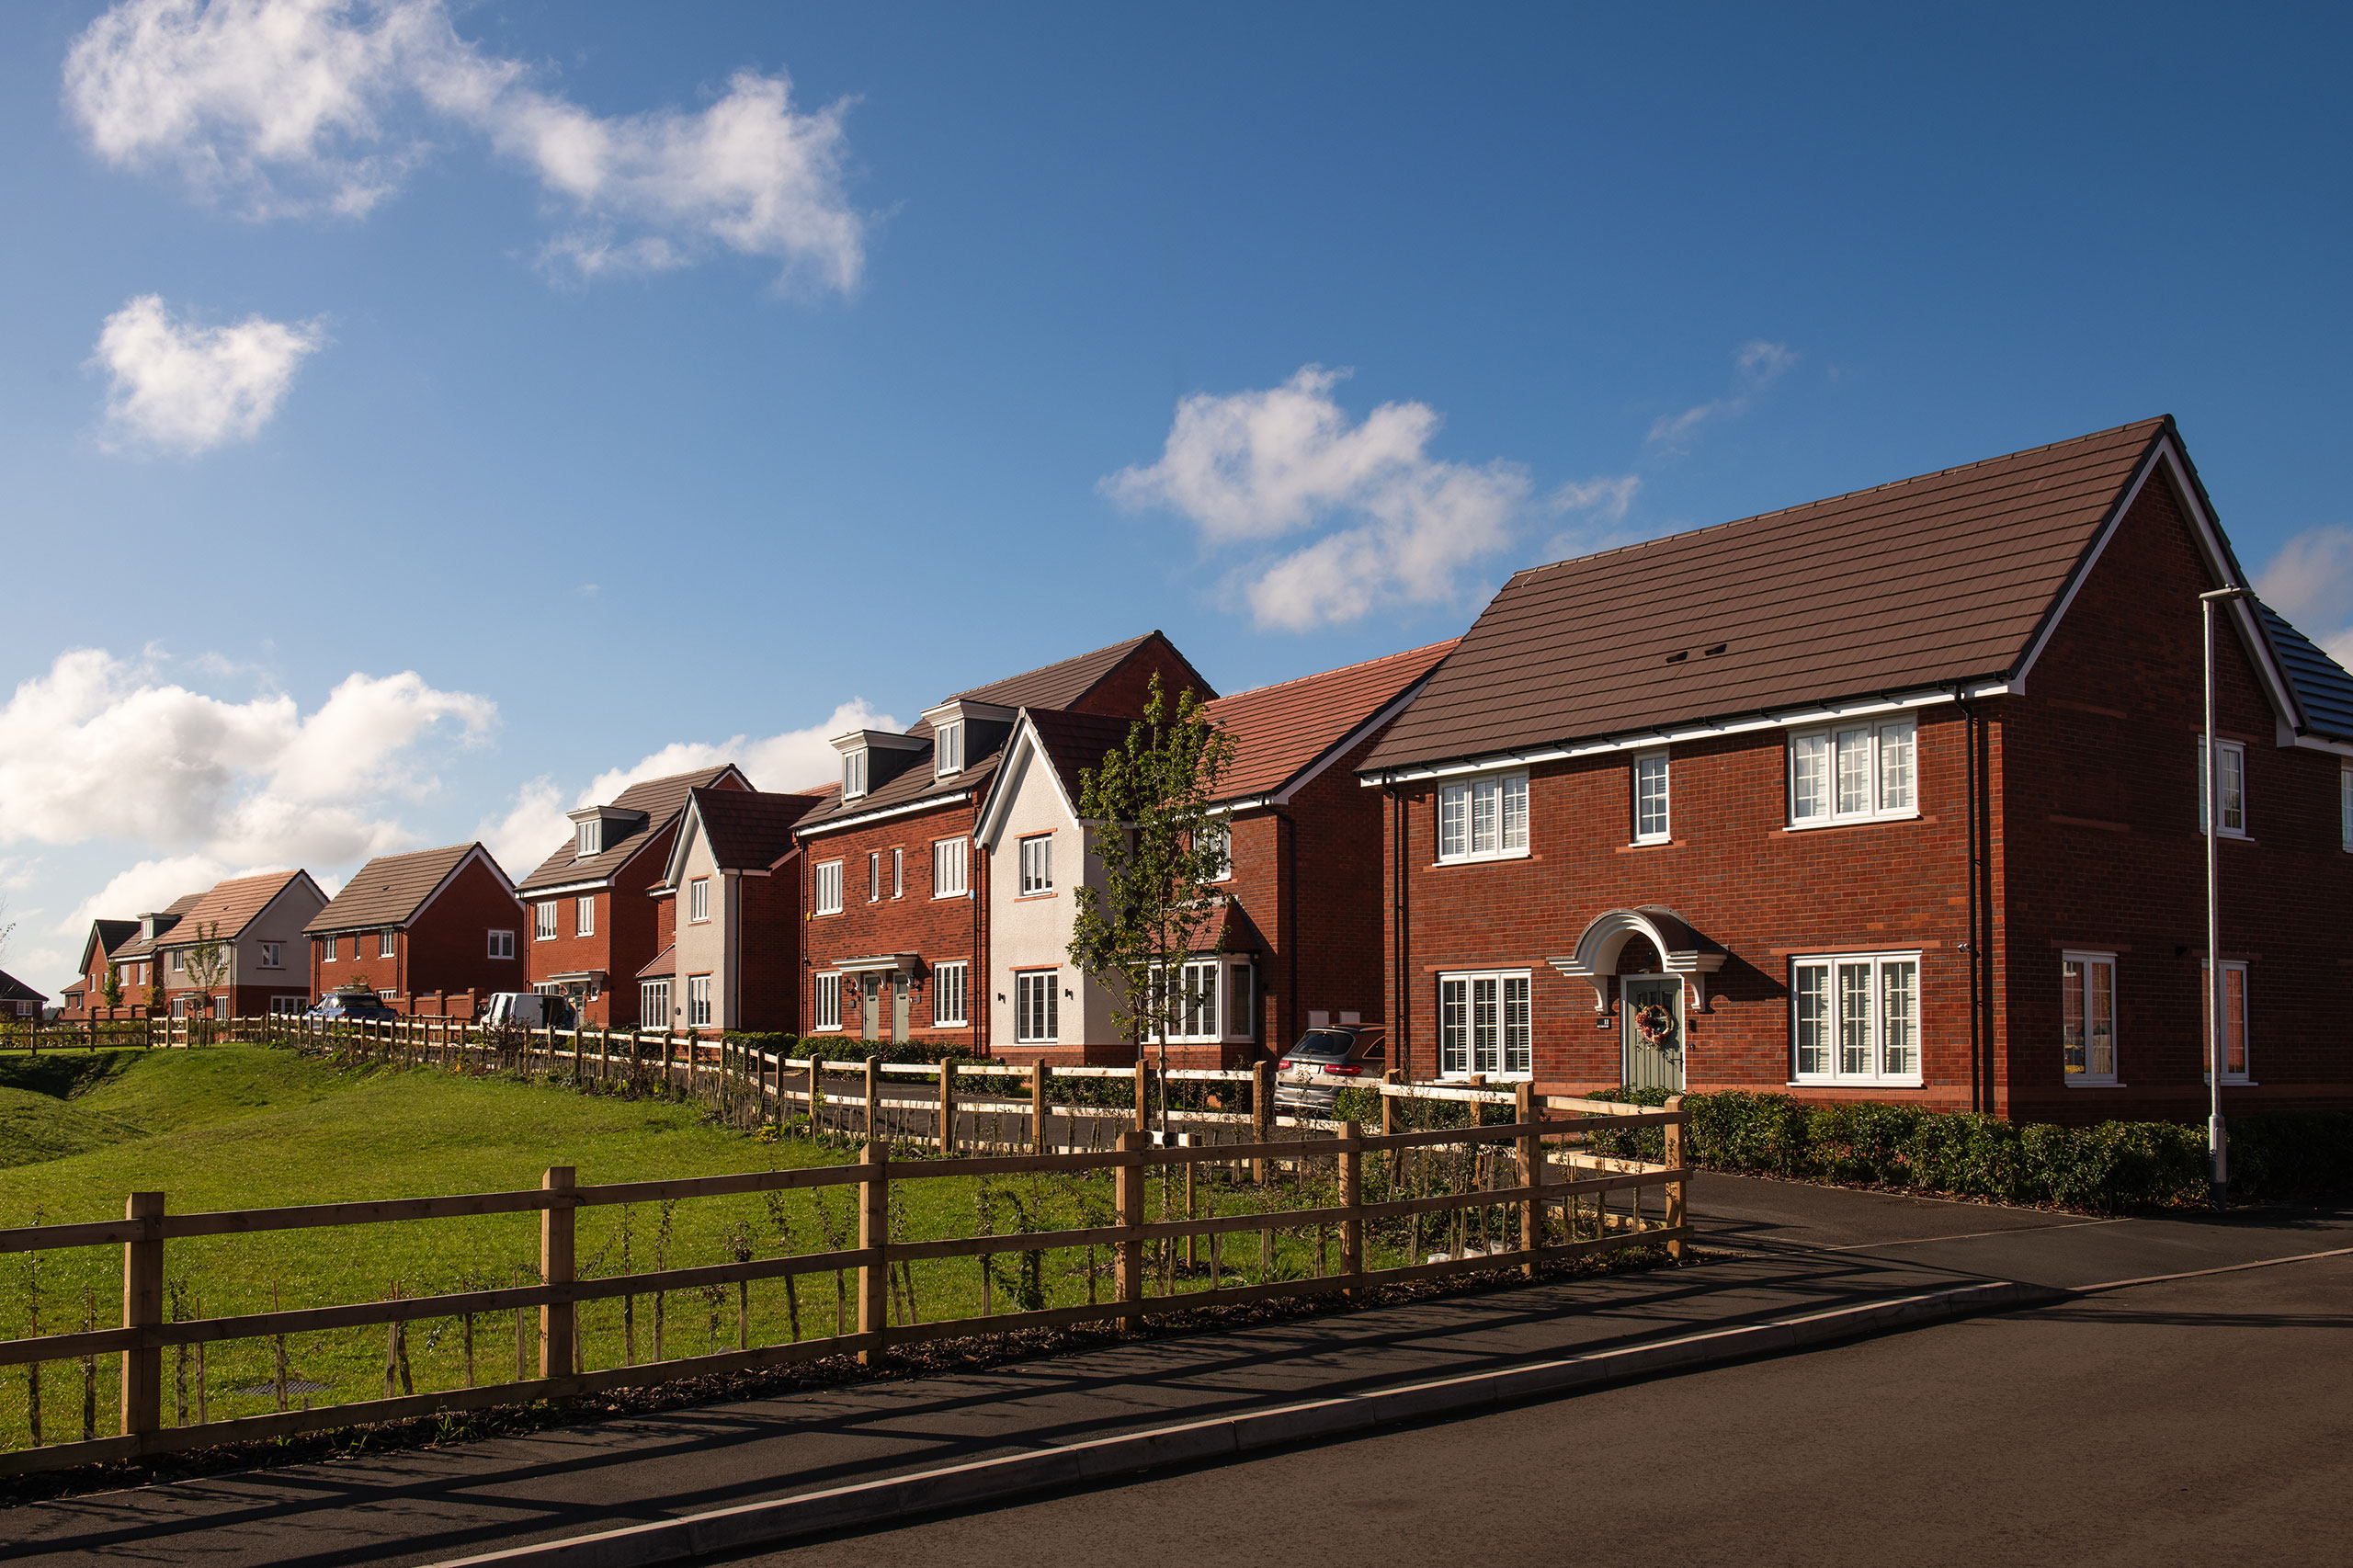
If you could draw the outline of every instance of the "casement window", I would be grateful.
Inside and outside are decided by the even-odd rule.
[[[259,944],[260,963],[259,967],[267,969],[282,968],[281,944],[275,942],[264,942]]]
[[[961,838],[935,841],[931,846],[932,896],[936,898],[961,895],[966,892],[967,841]]]
[[[2223,960],[2223,1013],[2226,1020],[2226,1049],[2222,1082],[2227,1085],[2250,1083],[2248,1025],[2247,963],[2242,960]],[[2212,1072],[2211,984],[2211,966],[2200,963],[2201,1080],[2210,1080]]]
[[[1916,953],[1796,959],[1791,963],[1793,1076],[1799,1083],[1917,1086],[1921,1082],[1919,958]]]
[[[847,800],[861,797],[866,793],[867,766],[868,757],[865,750],[861,749],[843,754],[843,799]]]
[[[1199,849],[1208,861],[1206,881],[1222,881],[1230,879],[1233,873],[1230,824],[1222,822],[1207,824],[1202,827]]]
[[[1634,842],[1639,844],[1664,843],[1670,839],[1669,787],[1669,753],[1663,751],[1638,754],[1633,760],[1632,782]]]
[[[814,869],[814,913],[818,915],[840,915],[843,910],[843,862],[835,860],[817,864]]]
[[[1016,1041],[1019,1043],[1051,1043],[1058,1040],[1059,971],[1018,971],[1015,976]]]
[[[397,941],[396,928],[392,927],[380,928],[378,935],[378,956],[381,958],[391,958],[396,956]]]
[[[1483,972],[1441,972],[1438,978],[1439,1024],[1439,1063],[1442,1075],[1529,1076],[1532,1071],[1530,983],[1528,971]]]
[[[1052,835],[1040,835],[1018,840],[1018,892],[1020,896],[1031,896],[1052,892],[1054,885],[1052,872]]]
[[[669,979],[641,981],[638,1021],[641,1028],[667,1028],[672,1024],[671,983]]]
[[[961,771],[963,766],[964,729],[961,720],[942,724],[935,733],[935,755],[936,775],[943,777]]]
[[[1217,959],[1188,960],[1177,965],[1175,994],[1171,998],[1173,1028],[1166,1038],[1172,1040],[1219,1040],[1222,1037],[1220,1027],[1220,987],[1222,964]]]
[[[697,878],[690,880],[688,886],[689,899],[689,923],[706,923],[710,917],[710,878]]]
[[[2217,746],[2222,802],[2219,834],[2223,836],[2246,836],[2245,766],[2245,747],[2239,743],[2222,740]],[[2207,804],[2210,777],[2205,746],[2201,737],[2199,746],[2199,832],[2207,832]]]
[[[322,940],[322,962],[337,962],[338,955],[338,938],[334,936],[326,936]]]
[[[580,896],[576,901],[575,936],[589,937],[595,934],[595,903],[594,896]]]
[[[1528,852],[1528,776],[1521,772],[1443,786],[1440,791],[1438,808],[1438,858],[1441,863],[1526,856]]]
[[[169,967],[175,973],[184,971],[184,951],[180,949],[173,949],[169,956]],[[358,938],[355,937],[355,957],[358,957]]]
[[[537,903],[534,907],[534,934],[537,940],[553,939],[557,936],[558,923],[557,904],[552,900]]]
[[[512,960],[515,955],[515,933],[511,930],[492,929],[487,931],[487,958],[494,960]]]
[[[868,858],[869,881],[868,898],[870,903],[879,901],[881,895],[881,857],[880,851],[870,851]]]
[[[2068,952],[2062,955],[2061,972],[2063,998],[2063,1080],[2070,1085],[2114,1085],[2117,1082],[2115,959],[2111,953]]]
[[[904,850],[894,846],[891,853],[892,864],[892,898],[903,898],[904,892]]]
[[[813,976],[812,996],[812,1030],[817,1032],[838,1032],[842,1026],[842,996],[841,975],[837,972],[822,972]]]
[[[712,1022],[710,998],[711,978],[709,974],[688,977],[688,1024],[692,1027],[708,1027]]]
[[[1868,724],[1837,727],[1792,734],[1789,743],[1789,821],[1792,828],[1917,815],[1916,721],[1905,718]]]
[[[575,850],[576,858],[585,858],[600,853],[601,819],[592,819],[576,824]]]
[[[933,968],[932,985],[933,1023],[937,1026],[961,1026],[968,1023],[967,984],[969,970],[967,962],[937,963]]]

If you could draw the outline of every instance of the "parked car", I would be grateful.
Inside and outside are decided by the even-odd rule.
[[[399,1017],[373,990],[357,989],[332,992],[306,1012],[307,1017],[340,1021],[372,1020],[390,1020]]]
[[[575,1027],[574,1009],[566,996],[534,993],[494,993],[487,998],[479,1021],[488,1027],[513,1025],[532,1028],[547,1027],[568,1029]]]
[[[1278,1110],[1313,1116],[1329,1116],[1341,1090],[1370,1075],[1377,1080],[1381,1073],[1381,1027],[1377,1025],[1354,1024],[1311,1028],[1280,1059],[1277,1067],[1275,1101]]]

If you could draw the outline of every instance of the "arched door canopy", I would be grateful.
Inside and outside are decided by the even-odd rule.
[[[1680,915],[1664,906],[1649,905],[1608,911],[1592,920],[1581,934],[1573,954],[1550,958],[1547,961],[1566,977],[1586,979],[1596,988],[1596,1012],[1608,1011],[1612,982],[1623,947],[1634,937],[1645,937],[1661,956],[1665,971],[1682,978],[1693,1011],[1705,1010],[1704,977],[1719,970],[1728,955],[1722,947],[1698,933]]]

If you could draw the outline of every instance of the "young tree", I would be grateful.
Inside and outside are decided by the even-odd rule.
[[[1179,1024],[1186,999],[1175,981],[1218,903],[1216,883],[1225,872],[1226,835],[1208,811],[1233,760],[1233,740],[1209,721],[1192,691],[1181,693],[1173,711],[1156,676],[1151,685],[1144,717],[1131,726],[1123,746],[1107,753],[1099,767],[1081,771],[1079,815],[1092,829],[1092,850],[1103,872],[1100,891],[1082,879],[1075,890],[1074,927],[1068,956],[1082,971],[1111,991],[1115,1020],[1143,1063],[1148,1041],[1157,1040],[1164,1075],[1161,1111],[1165,1122],[1166,1037]]]
[[[108,960],[100,992],[101,998],[109,1013],[122,1007],[124,995],[119,964]]]
[[[183,967],[198,994],[198,1011],[210,1017],[213,992],[226,978],[230,970],[231,955],[228,946],[218,938],[219,923],[215,921],[208,925],[199,924],[195,928],[196,941],[184,951]]]

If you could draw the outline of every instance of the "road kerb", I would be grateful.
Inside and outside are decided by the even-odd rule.
[[[1604,1384],[1771,1355],[1954,1318],[2056,1301],[2068,1291],[1999,1280],[1683,1336],[1671,1340],[1278,1406],[963,1463],[443,1561],[431,1568],[529,1564],[532,1568],[639,1568],[982,1504],[1138,1472],[1221,1460],[1258,1449],[1339,1437],[1394,1423],[1444,1416]]]

